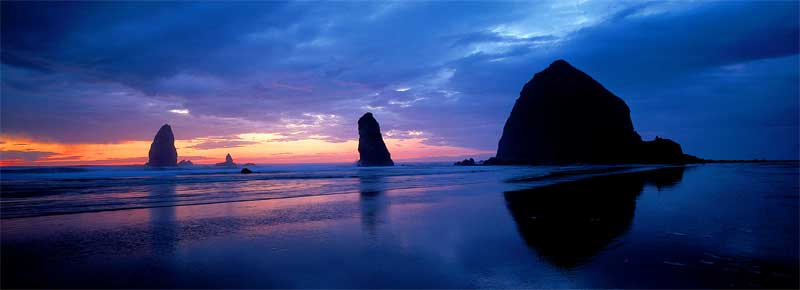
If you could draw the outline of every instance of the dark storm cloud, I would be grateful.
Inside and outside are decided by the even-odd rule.
[[[288,139],[323,138],[334,141],[356,138],[355,120],[366,111],[374,112],[383,129],[399,138],[426,137],[430,143],[494,150],[505,120],[524,82],[555,59],[564,58],[596,78],[629,103],[636,127],[645,136],[664,135],[681,141],[687,151],[710,158],[793,158],[797,156],[798,12],[797,2],[752,2],[654,3],[590,2],[583,4],[538,1],[533,3],[449,2],[326,3],[320,2],[191,3],[113,2],[2,2],[2,132],[64,142],[108,142],[150,139],[161,123],[171,123],[179,139],[257,132],[284,134]],[[763,129],[764,144],[739,145],[734,141],[746,138]],[[720,132],[712,142],[700,130]],[[767,153],[766,144],[781,147]],[[721,141],[730,146],[718,149]]]
[[[588,69],[602,69],[621,82],[640,81],[645,82],[651,79],[669,79],[707,68],[768,58],[798,54],[799,31],[797,2],[742,2],[728,1],[703,5],[694,9],[677,13],[666,13],[650,16],[640,16],[628,13],[617,15],[604,24],[586,28],[576,33],[570,42],[575,43],[562,51]],[[609,65],[615,65],[615,72],[607,69]]]
[[[567,36],[565,41],[546,51],[525,46],[509,60],[495,62],[500,54],[477,54],[458,60],[455,64],[458,72],[454,78],[457,87],[466,94],[491,95],[498,92],[515,95],[527,79],[554,59],[564,58],[591,75],[629,103],[636,127],[649,139],[657,135],[674,137],[683,143],[687,151],[714,158],[745,158],[756,152],[764,158],[796,158],[798,145],[798,93],[797,58],[798,48],[798,16],[796,3],[782,2],[756,3],[727,2],[723,3],[706,3],[696,8],[642,16],[649,6],[639,6],[621,11],[602,23],[581,29]],[[737,139],[756,137],[773,146],[761,148],[737,144]],[[741,130],[740,134],[714,134],[717,139],[711,142],[703,132],[729,132]],[[760,127],[764,132],[742,129]]]

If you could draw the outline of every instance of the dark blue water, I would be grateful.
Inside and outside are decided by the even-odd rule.
[[[1,287],[238,288],[610,288],[798,288],[798,202],[798,163],[768,164],[713,164],[686,168],[622,167],[456,167],[439,164],[415,164],[410,166],[361,169],[343,165],[259,167],[254,175],[236,175],[234,170],[210,169],[148,171],[130,167],[114,167],[49,170],[3,169],[0,195],[2,243]]]
[[[521,185],[502,181],[518,178],[540,178],[540,183],[551,181],[553,174],[562,179],[571,176],[611,172],[617,170],[639,170],[653,167],[609,166],[476,167],[461,167],[437,163],[412,163],[394,167],[372,168],[359,168],[350,164],[318,165],[281,165],[248,167],[256,173],[245,175],[239,173],[240,169],[209,166],[152,170],[139,166],[47,167],[12,167],[0,169],[0,208],[0,216],[7,218],[96,211],[256,200],[353,193],[359,192],[365,178],[381,178],[380,186],[384,189],[430,188],[440,186],[494,183],[510,189]],[[175,188],[165,194],[153,188]]]

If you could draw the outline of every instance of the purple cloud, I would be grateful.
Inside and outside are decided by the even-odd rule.
[[[496,148],[503,124],[524,82],[554,59],[564,58],[596,78],[629,103],[637,130],[676,138],[691,153],[710,158],[796,158],[798,154],[797,58],[800,29],[797,2],[655,2],[651,3],[593,2],[565,6],[560,1],[504,3],[325,3],[296,2],[238,3],[2,3],[2,89],[0,125],[4,133],[69,143],[149,140],[161,124],[171,123],[178,139],[204,138],[257,132],[282,134],[288,140],[315,138],[336,142],[357,138],[355,122],[362,113],[372,110],[385,132],[418,132],[431,143],[490,150]],[[763,131],[764,144],[736,142],[753,136]],[[242,146],[234,141],[213,141],[201,146]],[[712,141],[697,127],[716,135]]]

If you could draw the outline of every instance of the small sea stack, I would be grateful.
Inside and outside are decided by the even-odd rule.
[[[455,162],[454,165],[459,166],[472,166],[477,165],[476,161],[472,158],[468,158],[461,161]]]
[[[146,166],[153,167],[177,167],[177,156],[178,156],[176,148],[174,144],[175,140],[171,127],[167,124],[164,124],[159,130],[155,136],[149,150],[149,159]]]
[[[358,162],[358,166],[393,166],[394,164],[390,156],[390,154],[382,138],[379,124],[372,114],[368,112],[361,117],[358,121],[359,141],[358,150],[360,157]]]
[[[225,162],[218,163],[214,164],[217,166],[232,167],[233,167],[237,166],[236,162],[235,164],[232,157],[229,153],[226,155]]]

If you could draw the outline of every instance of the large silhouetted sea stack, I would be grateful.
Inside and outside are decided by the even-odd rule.
[[[695,161],[695,157],[683,154],[680,145],[670,140],[661,138],[648,142],[643,142],[640,136],[634,129],[630,116],[630,111],[626,103],[588,75],[572,66],[564,60],[557,60],[544,70],[536,74],[523,88],[506,123],[499,144],[496,158],[491,163],[526,164],[549,163],[683,163]]]
[[[358,150],[360,155],[359,166],[393,166],[394,164],[390,157],[390,154],[382,138],[380,127],[378,123],[371,113],[366,113],[358,120],[359,142]]]
[[[173,167],[177,166],[177,151],[174,143],[175,139],[171,128],[168,124],[164,124],[159,130],[154,138],[149,151],[149,162],[145,165],[152,167]]]

